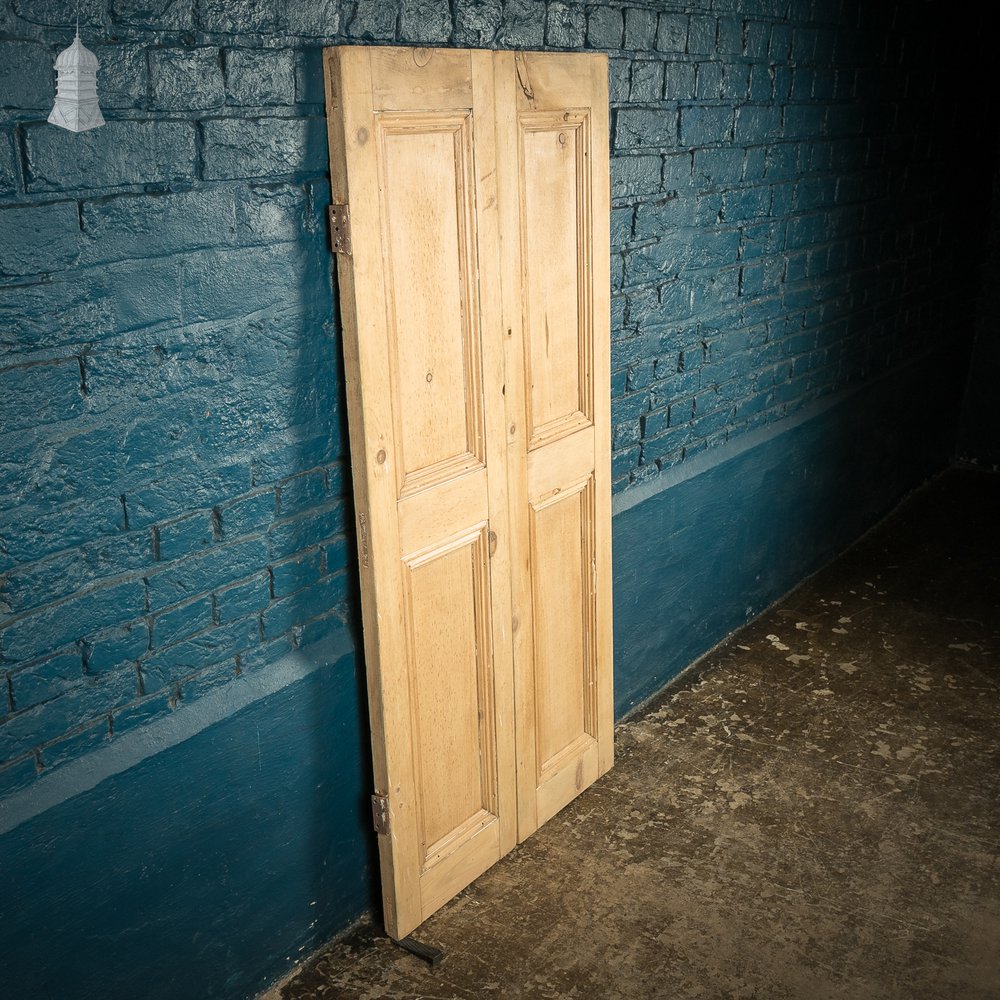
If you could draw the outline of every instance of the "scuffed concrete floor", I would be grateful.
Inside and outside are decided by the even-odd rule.
[[[399,949],[368,921],[327,947],[267,995],[268,1000],[319,998],[745,998],[997,1000],[1000,987],[1000,476],[954,470],[915,496],[875,533],[713,652],[637,717],[618,727],[616,769],[426,923],[416,936],[444,950],[446,959],[434,970]]]

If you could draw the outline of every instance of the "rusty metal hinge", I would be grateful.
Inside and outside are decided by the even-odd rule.
[[[345,204],[330,204],[329,209],[331,244],[333,252],[351,256],[352,250],[349,206]]]
[[[391,822],[388,796],[377,794],[372,794],[372,811],[374,831],[378,834],[389,834],[391,830]]]

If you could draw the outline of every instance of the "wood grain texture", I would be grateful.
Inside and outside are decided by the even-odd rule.
[[[362,589],[376,790],[389,798],[392,831],[380,838],[386,928],[393,937],[404,936],[610,766],[611,673],[610,631],[601,631],[610,598],[609,562],[596,553],[610,542],[608,460],[609,434],[596,426],[610,414],[596,387],[607,393],[608,311],[594,284],[607,280],[608,209],[606,152],[596,176],[594,149],[607,143],[606,76],[604,59],[448,50],[350,47],[327,50],[328,113],[335,198],[350,202],[354,253],[339,257],[352,454],[361,546]],[[538,73],[542,102],[522,106],[524,73]]]
[[[522,840],[613,764],[613,701],[610,533],[610,317],[607,65],[604,57],[522,52],[497,54],[499,177],[505,238],[502,242],[507,366],[508,461],[511,507],[517,718],[518,836]]]

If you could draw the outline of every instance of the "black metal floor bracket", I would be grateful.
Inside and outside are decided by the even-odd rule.
[[[437,966],[445,955],[442,951],[434,947],[418,941],[411,936],[408,936],[397,941],[398,945],[407,951],[427,962],[432,968]]]

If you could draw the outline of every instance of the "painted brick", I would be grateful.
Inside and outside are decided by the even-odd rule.
[[[723,212],[727,223],[739,223],[746,220],[768,215],[771,208],[771,189],[767,186],[736,189],[725,193],[723,199]]]
[[[144,610],[145,593],[141,581],[128,580],[123,582],[98,588],[90,592],[14,620],[3,628],[0,648],[7,659],[14,660],[29,659],[84,637],[107,622],[136,617]]]
[[[594,7],[589,10],[587,16],[587,44],[592,48],[611,50],[619,49],[622,44],[624,27],[621,9],[606,7]]]
[[[81,239],[78,208],[75,202],[65,201],[19,208],[0,208],[0,226],[4,233],[4,240],[0,247],[0,275],[17,276],[62,269],[73,262],[79,250]]]
[[[322,547],[324,573],[328,574],[336,572],[346,568],[354,555],[352,546],[349,545],[345,536],[341,535]]]
[[[112,0],[111,11],[115,21],[122,25],[141,28],[180,29],[190,29],[194,27],[194,5],[188,0]]]
[[[750,66],[743,64],[725,64],[720,95],[722,99],[736,103],[744,101],[748,98],[750,85]]]
[[[98,77],[98,91],[100,106],[105,110],[144,108],[147,104],[149,91],[147,51],[144,46],[133,44],[96,45],[90,46],[100,62]]]
[[[506,0],[502,5],[502,16],[497,40],[506,47],[536,49],[542,46],[544,41],[545,5],[541,0]]]
[[[205,596],[168,609],[152,619],[151,646],[153,650],[176,643],[212,626],[213,622],[213,603],[210,596]]]
[[[271,587],[269,574],[264,572],[231,586],[220,589],[215,593],[215,604],[220,624],[227,624],[252,614],[256,614],[267,606],[271,598]]]
[[[733,129],[733,112],[731,108],[708,106],[691,106],[681,108],[679,134],[681,143],[687,146],[696,146],[720,144],[731,140]]]
[[[648,155],[632,156],[613,156],[611,160],[612,197],[618,198],[659,192],[662,162],[659,156]]]
[[[785,24],[774,24],[771,29],[768,52],[771,61],[784,62],[790,58],[792,37],[792,28]]]
[[[787,138],[794,138],[817,137],[823,133],[825,125],[826,106],[809,104],[807,105],[786,105],[783,114],[783,135]]]
[[[710,17],[702,16],[691,16],[689,24],[687,47],[687,53],[694,55],[707,55],[715,52],[716,32],[716,20]]]
[[[201,554],[192,556],[158,573],[149,575],[147,583],[149,591],[150,609],[156,611],[195,595],[223,586],[230,581],[234,572],[247,573],[268,563],[267,547],[262,539],[251,539],[241,542],[216,546]]]
[[[272,561],[279,560],[298,552],[317,542],[333,537],[343,531],[345,526],[343,506],[339,503],[273,525],[267,535],[267,539]]]
[[[476,47],[487,47],[495,41],[500,27],[503,5],[502,0],[470,0],[470,2],[457,5],[455,16],[456,26],[454,39],[457,45]]]
[[[116,497],[86,499],[82,501],[62,504],[51,504],[40,508],[29,493],[28,502],[13,507],[14,497],[10,496],[9,518],[0,535],[0,572],[11,569],[16,564],[30,562],[70,546],[76,546],[89,539],[112,533],[124,527],[124,515],[120,500]]]
[[[723,16],[718,19],[717,32],[717,52],[732,55],[741,55],[743,51],[743,25],[740,18],[732,16]]]
[[[73,6],[69,6],[59,0],[13,0],[12,4],[4,5],[8,7],[12,6],[15,14],[33,24],[68,28],[73,28],[78,20],[81,28],[99,28],[104,24],[106,0],[82,0]]]
[[[660,148],[675,145],[677,136],[676,113],[672,108],[656,109],[630,108],[616,111],[615,149],[646,148]]]
[[[723,76],[723,67],[721,63],[715,62],[705,62],[697,64],[696,89],[695,97],[700,100],[718,100],[721,96]]]
[[[288,105],[295,103],[295,73],[293,53],[285,49],[227,49],[225,55],[226,97],[231,104],[251,106]]]
[[[620,58],[609,58],[609,99],[612,105],[625,103],[629,100],[632,60]]]
[[[290,34],[331,39],[340,31],[341,5],[340,0],[312,0],[308,3],[288,3],[284,8],[284,27]]]
[[[40,757],[44,768],[54,767],[68,760],[76,758],[105,744],[110,738],[109,717],[103,716],[93,722],[77,728],[71,733],[49,743],[41,750]]]
[[[348,37],[366,40],[394,40],[397,19],[399,14],[399,0],[358,0],[354,14],[347,26]]]
[[[27,754],[16,759],[0,765],[0,799],[31,784],[37,776],[37,766],[34,754]]]
[[[323,640],[343,627],[343,619],[341,610],[337,610],[318,617],[303,625],[295,628],[296,646],[301,647],[307,647]],[[336,588],[331,593],[331,598],[336,600],[336,605],[340,605],[349,598],[348,579],[342,575],[332,581]]]
[[[278,488],[278,509],[282,518],[286,518],[323,503],[326,498],[326,472],[322,469],[310,471],[282,482]]]
[[[782,135],[782,126],[781,109],[777,107],[747,105],[737,109],[734,136],[737,143],[761,142],[768,139],[777,138]]]
[[[211,545],[214,540],[211,514],[207,512],[197,512],[175,521],[162,525],[158,528],[159,543],[158,550],[159,558],[163,561],[171,561],[200,551]]]
[[[680,101],[694,99],[696,87],[696,66],[691,63],[676,61],[668,61],[663,64],[664,85],[663,90],[664,97],[668,100]]]
[[[225,98],[219,49],[209,47],[187,49],[169,48],[153,48],[149,50],[150,81],[154,108],[166,110],[190,109],[195,110],[213,109],[223,106]]]
[[[265,0],[196,0],[197,19],[200,26],[208,31],[257,33],[266,34],[276,32],[280,26],[279,5]]]
[[[259,623],[255,617],[219,626],[186,641],[165,648],[151,655],[140,664],[143,690],[147,695],[163,689],[209,666],[232,658],[239,652],[250,649],[260,641]]]
[[[169,254],[229,244],[235,240],[237,231],[233,191],[227,188],[183,192],[135,195],[131,194],[85,201],[81,209],[84,243],[79,257],[82,264],[99,264],[125,260],[136,257]]]
[[[322,552],[316,549],[274,564],[271,569],[275,599],[284,597],[318,581],[321,575]]]
[[[637,102],[658,102],[663,94],[663,66],[659,61],[647,60],[638,60],[633,62],[630,76],[629,91],[629,100]]]
[[[628,243],[632,236],[632,224],[634,209],[630,206],[623,208],[613,209],[611,213],[611,241],[612,247],[620,247]]]
[[[583,7],[575,4],[553,2],[548,4],[546,18],[546,44],[561,48],[581,48],[584,43],[586,28],[586,19]]]
[[[131,570],[144,569],[151,561],[150,537],[144,532],[129,532],[92,542],[75,549],[68,549],[43,559],[20,565],[8,573],[3,591],[5,599],[14,611],[18,613],[69,597],[103,581]]]
[[[656,44],[657,30],[657,15],[655,11],[628,7],[625,11],[625,25],[624,48],[643,51],[654,48]]]
[[[0,728],[0,761],[19,755],[22,748],[35,749],[91,724],[104,715],[105,733],[107,729],[106,716],[117,706],[125,704],[136,696],[135,674],[126,672],[99,678],[95,677],[85,678],[83,682],[51,700],[22,712],[14,713]]]
[[[29,192],[101,188],[150,183],[166,183],[193,177],[195,162],[195,132],[193,123],[172,121],[109,121],[102,127],[78,135],[43,124],[25,127]]]
[[[0,434],[73,418],[83,410],[83,398],[81,392],[80,365],[76,357],[64,360],[10,368],[0,371],[0,390],[3,394],[4,402],[0,414]],[[0,213],[0,226],[4,221]]]
[[[721,187],[739,183],[742,177],[744,154],[741,148],[724,148],[720,149],[695,150],[693,171],[696,182],[709,187]]]
[[[84,676],[81,652],[76,648],[25,666],[9,674],[15,711],[22,711],[58,696],[83,681]]]
[[[275,601],[263,612],[262,619],[265,639],[272,639],[287,632],[294,627],[336,609],[343,601],[346,595],[345,574],[336,574],[284,598]]]
[[[409,42],[420,42],[432,44],[441,44],[447,42],[453,32],[453,24],[450,4],[443,4],[434,0],[402,0],[399,23],[400,39]]]
[[[228,541],[246,533],[263,529],[270,525],[275,519],[276,506],[275,491],[267,490],[223,506],[220,509],[223,539]]]
[[[161,690],[151,695],[126,706],[112,710],[111,715],[112,738],[116,737],[158,718],[162,717],[171,711],[170,701]]]
[[[125,664],[137,660],[147,652],[150,644],[148,623],[144,619],[122,626],[103,630],[87,637],[84,644],[88,673],[94,675],[105,674],[121,668]]]
[[[229,119],[208,119],[201,124],[204,138],[203,159],[203,176],[207,179],[265,177],[275,175],[324,172],[327,165],[325,119],[318,117],[303,118]]]
[[[235,658],[211,665],[184,681],[180,688],[180,700],[184,702],[193,701],[199,697],[233,681],[240,676]]]
[[[681,54],[687,52],[687,46],[689,27],[689,19],[687,15],[676,13],[660,13],[658,21],[656,47],[661,52],[673,54]]]
[[[632,447],[615,453],[612,457],[612,480],[618,480],[627,479],[628,474],[638,463],[641,450],[639,447]]]
[[[0,41],[0,107],[26,109],[50,109],[55,94],[54,51],[46,46],[24,41]]]
[[[14,192],[18,185],[19,171],[15,160],[13,135],[10,129],[0,129],[0,195],[6,195]]]
[[[276,639],[262,641],[252,649],[237,655],[237,660],[243,673],[252,673],[265,668],[289,653],[293,648],[288,637],[283,635]]]

